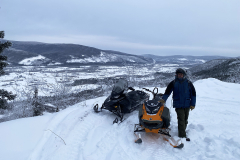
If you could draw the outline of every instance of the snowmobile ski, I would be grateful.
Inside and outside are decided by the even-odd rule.
[[[142,139],[141,138],[137,138],[139,139],[135,140],[135,143],[140,143],[138,144],[142,143]]]
[[[173,137],[168,138],[164,137],[165,142],[166,141],[170,143],[169,144],[175,148],[176,148],[180,149],[184,147],[184,145],[181,141],[180,145],[179,143],[181,140],[182,139],[177,140],[177,141],[172,138]]]
[[[111,112],[113,113],[118,116],[119,117],[117,117],[113,120],[113,124],[117,123],[118,124],[122,123],[125,119],[126,121],[126,118],[123,118],[123,114],[119,112]],[[98,107],[99,109],[99,105],[97,103],[95,106],[94,104],[93,110],[97,113],[102,112],[102,109],[104,109],[104,106],[101,107],[99,111]],[[117,109],[117,106],[116,107]]]
[[[97,103],[95,106],[94,104],[93,110],[97,113],[101,112],[102,110],[99,111],[98,108],[99,107]]]
[[[140,132],[137,136],[136,134],[135,132],[135,134],[137,138],[135,141],[135,143],[139,143],[138,144],[142,143],[141,135]]]
[[[169,143],[172,147],[180,149],[184,147],[184,144],[181,142],[180,144],[181,139],[177,140],[177,141],[172,137],[171,136],[169,133],[169,130],[171,129],[165,130],[167,129],[164,129],[159,132],[158,133],[162,135],[163,135],[163,139]],[[139,143],[138,144],[142,143],[142,140],[140,132],[145,132],[145,129],[137,124],[135,124],[135,128],[134,133],[136,137],[135,143]]]

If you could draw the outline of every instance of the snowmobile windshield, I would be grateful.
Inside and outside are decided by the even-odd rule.
[[[126,80],[122,79],[120,79],[114,86],[112,92],[111,96],[112,95],[113,97],[120,96],[123,92],[124,94],[125,89],[126,91],[128,87],[128,82]]]

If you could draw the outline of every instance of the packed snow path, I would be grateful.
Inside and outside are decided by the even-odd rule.
[[[159,135],[142,133],[143,144],[139,144],[133,143],[136,138],[133,132],[134,128],[134,124],[138,124],[138,112],[136,111],[126,116],[126,120],[119,124],[111,124],[116,116],[107,111],[96,114],[92,108],[95,103],[102,104],[106,97],[102,97],[95,99],[86,101],[86,104],[81,103],[73,106],[58,113],[53,114],[42,132],[42,136],[37,144],[31,152],[28,158],[31,160],[116,160],[123,160],[181,159],[240,159],[240,97],[240,84],[225,83],[215,79],[200,80],[194,83],[197,93],[197,104],[194,110],[190,111],[189,122],[187,129],[187,135],[191,138],[191,142],[187,142],[183,139],[184,149],[176,149],[172,147]],[[171,110],[171,130],[170,134],[177,139],[177,117],[175,111],[171,106],[171,98],[168,98],[167,105]],[[51,132],[52,131],[61,137],[60,138]],[[159,91],[164,92],[164,87]],[[64,145],[63,139],[67,143]]]

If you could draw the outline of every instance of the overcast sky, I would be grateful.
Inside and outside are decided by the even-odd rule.
[[[28,41],[36,41],[50,43],[71,43],[85,45],[107,50],[114,50],[134,54],[176,55],[218,55],[235,57],[240,55],[240,0],[0,0],[0,30],[5,30],[5,38],[9,40]]]

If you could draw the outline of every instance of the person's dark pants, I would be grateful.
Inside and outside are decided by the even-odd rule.
[[[178,122],[178,136],[181,137],[186,137],[186,130],[185,132],[188,123],[188,119],[190,108],[176,108],[175,110],[177,114]]]

